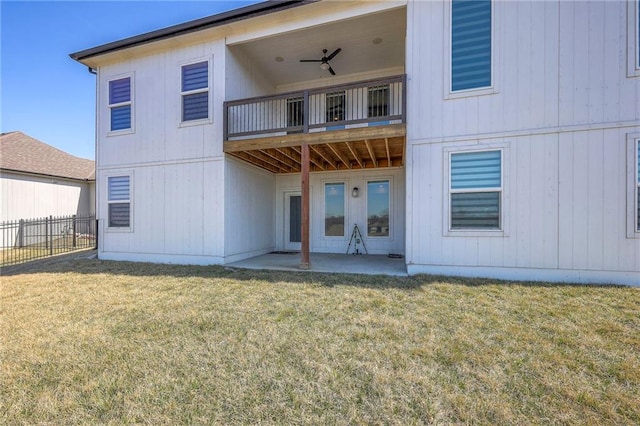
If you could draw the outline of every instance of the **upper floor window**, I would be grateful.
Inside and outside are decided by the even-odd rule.
[[[131,95],[131,78],[128,77],[118,79],[109,81],[109,99],[110,121],[110,131],[114,131],[127,130],[132,128],[132,116],[131,112],[132,108]]]
[[[339,92],[326,93],[326,122],[329,123],[336,121],[341,121],[345,120],[345,94],[344,90]]]
[[[502,153],[500,149],[490,151],[484,151],[453,153],[450,156],[450,230],[500,230],[502,225],[501,216],[502,192]]]
[[[492,7],[491,0],[452,0],[451,9],[451,92],[475,89],[487,88],[492,86]]]
[[[286,126],[289,128],[293,127],[297,129],[290,130],[288,133],[300,133],[303,131],[302,127],[304,123],[304,119],[303,98],[301,97],[287,99],[286,108],[287,106],[287,111],[286,120],[287,118]]]
[[[368,87],[368,117],[384,117],[389,115],[389,85],[382,85],[378,86]]]
[[[181,66],[181,86],[182,108],[182,122],[197,120],[209,119],[209,65],[208,61],[195,63]]]
[[[130,198],[130,176],[126,175],[127,176],[114,176],[108,177],[108,228],[130,228],[131,199]]]

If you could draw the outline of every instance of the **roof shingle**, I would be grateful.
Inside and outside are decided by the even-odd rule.
[[[0,169],[80,180],[95,180],[95,161],[79,158],[44,143],[21,132],[0,133]]]

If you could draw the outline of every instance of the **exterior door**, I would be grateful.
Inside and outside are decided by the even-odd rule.
[[[284,248],[287,250],[301,250],[301,192],[292,192],[290,193],[285,193],[285,201]]]

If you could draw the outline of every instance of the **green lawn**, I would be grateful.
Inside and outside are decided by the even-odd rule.
[[[213,267],[167,266],[93,260],[69,260],[44,264],[31,272],[15,273],[5,269],[0,286],[0,423],[5,424],[257,424],[594,424],[640,424],[640,289],[608,286],[553,285],[467,280],[425,276],[408,278],[352,275],[242,271]]]

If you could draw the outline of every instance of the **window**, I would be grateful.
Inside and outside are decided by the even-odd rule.
[[[383,85],[381,86],[368,87],[368,117],[383,117],[388,116],[389,106],[389,85]]]
[[[181,71],[182,120],[184,122],[205,119],[209,119],[209,88],[208,61],[191,64],[182,66]]]
[[[287,99],[287,127],[300,127],[300,129],[295,129],[288,132],[289,133],[301,133],[304,119],[303,108],[303,98],[301,97]]]
[[[502,174],[501,170],[502,154],[500,150],[489,151],[452,153],[450,157],[450,230],[457,230],[496,230],[501,229]]]
[[[388,237],[390,229],[389,215],[390,207],[390,195],[389,193],[390,187],[388,179],[383,181],[371,181],[367,183],[367,235],[370,237]]]
[[[132,120],[131,119],[131,78],[129,77],[109,81],[109,98],[110,120],[110,131],[118,131],[131,129]]]
[[[627,238],[640,238],[640,133],[635,133],[627,134],[627,163],[626,167],[627,173],[627,195],[626,199],[627,225]]]
[[[338,236],[344,236],[345,214],[345,191],[344,193],[345,183],[325,183],[325,236],[333,237]]]
[[[108,178],[108,228],[130,228],[130,206],[131,202],[130,197],[130,176],[113,176]]]
[[[326,96],[326,123],[345,120],[344,110],[345,102],[345,94],[344,90],[339,92],[327,93]]]
[[[492,9],[491,0],[452,0],[451,7],[451,92],[475,89],[492,87]]]

